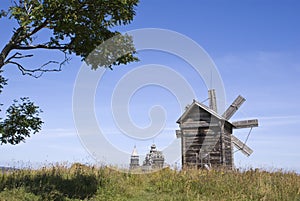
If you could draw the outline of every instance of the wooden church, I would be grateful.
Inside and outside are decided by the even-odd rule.
[[[224,167],[230,169],[234,167],[233,151],[234,152],[233,146],[242,151],[245,155],[249,156],[253,151],[248,146],[233,135],[233,129],[247,128],[258,127],[258,119],[230,122],[229,120],[243,103],[245,100],[242,96],[238,96],[236,99],[222,115],[217,114],[217,110],[215,90],[213,89],[209,91],[209,107],[195,100],[194,100],[192,104],[187,107],[185,111],[177,121],[179,125],[180,130],[176,130],[176,134],[177,138],[181,138],[182,163],[182,167],[213,168]]]

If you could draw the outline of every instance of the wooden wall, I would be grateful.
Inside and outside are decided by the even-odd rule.
[[[181,132],[182,154],[182,165],[186,167],[203,167],[204,164],[211,164],[211,167],[216,167],[225,166],[231,168],[233,163],[232,152],[232,145],[231,141],[232,127],[227,123],[223,121],[218,119],[205,110],[195,105],[194,105],[189,112],[185,118],[181,120],[180,125]]]

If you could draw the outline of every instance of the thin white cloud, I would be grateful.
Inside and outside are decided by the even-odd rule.
[[[295,125],[299,126],[299,130],[300,128],[300,115],[288,115],[286,116],[264,116],[258,117],[258,118],[263,125],[268,127],[275,126],[280,126]]]

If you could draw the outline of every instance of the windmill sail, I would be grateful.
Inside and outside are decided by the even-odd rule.
[[[229,120],[235,113],[239,108],[245,101],[246,99],[239,95],[229,107],[223,114],[222,116],[226,119]]]
[[[209,108],[216,112],[217,112],[217,108],[216,97],[215,91],[216,90],[212,89],[208,91],[209,101]]]
[[[256,119],[251,119],[253,120],[248,120],[238,121],[232,122],[232,123],[235,128],[235,129],[246,128],[258,127],[258,120]]]
[[[246,145],[236,137],[233,135],[230,137],[232,138],[232,142],[238,150],[239,150],[243,151],[241,152],[248,156],[250,156],[253,152],[253,150],[251,148]]]

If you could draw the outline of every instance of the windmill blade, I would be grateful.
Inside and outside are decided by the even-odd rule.
[[[215,89],[210,89],[212,90],[208,90],[209,102],[209,108],[216,112],[217,112],[217,107],[216,98]]]
[[[233,145],[239,150],[243,151],[241,152],[248,156],[250,156],[253,152],[253,150],[249,147],[246,145],[236,137],[233,134],[231,137]]]
[[[239,95],[229,107],[223,114],[222,116],[226,119],[229,120],[235,113],[239,108],[245,101],[246,99]]]
[[[248,120],[238,121],[232,122],[232,123],[235,128],[235,129],[246,128],[258,127],[258,120],[256,119],[251,119],[253,120]]]

